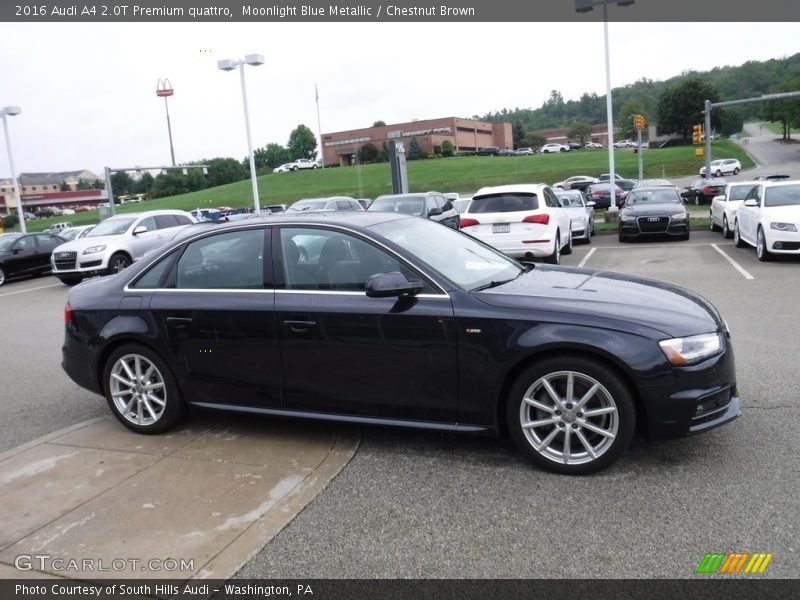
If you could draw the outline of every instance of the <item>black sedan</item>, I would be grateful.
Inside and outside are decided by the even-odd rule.
[[[696,180],[681,193],[681,196],[689,202],[698,205],[702,203],[710,203],[714,197],[723,193],[725,185],[728,182],[722,178],[711,177],[713,178],[700,178]]]
[[[629,193],[624,206],[619,215],[619,241],[623,242],[634,238],[654,236],[673,236],[686,240],[690,239],[689,214],[684,202],[675,188],[653,187],[651,188],[636,188]]]
[[[507,430],[523,454],[544,468],[567,474],[591,473],[609,465],[627,448],[636,427],[653,435],[679,436],[706,431],[740,416],[731,335],[718,311],[703,297],[669,284],[619,273],[519,263],[468,235],[425,219],[371,211],[356,213],[284,214],[213,227],[189,226],[176,239],[115,275],[85,281],[70,290],[65,311],[64,369],[77,384],[106,397],[112,413],[129,429],[146,434],[173,428],[191,406],[252,414],[496,435]]]
[[[585,195],[588,201],[595,201],[595,209],[609,208],[611,203],[611,187],[609,182],[599,182],[591,185],[585,189]],[[623,204],[626,196],[626,192],[621,187],[615,183],[614,187],[615,201],[615,205]]]
[[[50,257],[53,249],[57,246],[62,244],[66,241],[57,235],[46,233],[32,233],[28,234],[14,233],[0,234],[0,287],[4,284],[6,280],[15,277],[40,275],[51,270]]]

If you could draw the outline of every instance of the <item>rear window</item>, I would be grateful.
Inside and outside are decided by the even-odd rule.
[[[539,201],[537,195],[532,193],[504,193],[502,194],[494,194],[473,197],[468,210],[469,213],[503,213],[535,210],[539,208]]]
[[[754,186],[752,185],[744,185],[742,186],[732,186],[730,190],[730,200],[743,200]]]

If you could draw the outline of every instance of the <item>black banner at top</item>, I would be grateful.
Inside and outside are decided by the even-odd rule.
[[[713,26],[717,22],[800,22],[800,2],[793,0],[608,0],[357,0],[155,0],[47,0],[25,1],[17,0],[0,5],[0,21],[11,22],[314,22],[557,22],[561,23],[603,21],[605,11],[608,21],[629,22],[709,22],[709,36],[707,40],[686,40],[699,45],[714,40]]]

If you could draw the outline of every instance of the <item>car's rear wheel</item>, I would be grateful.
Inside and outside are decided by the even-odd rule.
[[[735,167],[733,173],[734,175],[738,175],[740,171],[741,170],[737,167]]]
[[[168,366],[155,352],[144,346],[137,344],[127,344],[118,348],[109,356],[104,369],[103,383],[107,401],[114,415],[126,427],[136,432],[149,434],[162,432],[171,428],[181,420],[187,411],[174,378]]]
[[[727,218],[724,214],[723,219],[723,225],[722,230],[723,236],[725,239],[729,239],[733,236],[733,232],[730,230]]]
[[[1,286],[5,283],[6,275],[4,270],[1,266],[0,269],[0,286]]]
[[[128,267],[132,262],[130,258],[126,255],[122,253],[115,253],[110,259],[108,269],[109,274],[113,274],[118,273]]]
[[[521,373],[511,388],[507,403],[507,422],[511,436],[518,448],[530,459],[543,468],[560,473],[576,475],[593,473],[613,463],[628,446],[634,432],[635,412],[632,396],[627,386],[617,373],[595,361],[575,356],[552,356],[532,366]]]
[[[293,171],[296,171],[300,168],[296,166],[294,166],[290,169]]]
[[[311,167],[314,169],[320,168],[319,167],[319,166],[315,164]]]
[[[768,261],[772,259],[772,255],[767,248],[765,236],[762,228],[758,227],[757,236],[756,250],[757,256],[760,261],[764,262]]]
[[[715,173],[715,177],[721,177],[722,173],[721,174],[721,170],[718,169]]]
[[[738,219],[734,224],[734,230],[733,237],[734,243],[737,248],[743,248],[747,246],[747,244],[741,237],[738,224]]]
[[[556,236],[553,253],[547,258],[547,262],[551,264],[556,264],[556,265],[560,264],[560,256],[561,252],[560,243],[560,236],[557,232]]]
[[[710,229],[713,233],[714,232],[718,231],[720,228],[714,223],[713,218],[711,211],[710,211],[709,215],[710,225]]]

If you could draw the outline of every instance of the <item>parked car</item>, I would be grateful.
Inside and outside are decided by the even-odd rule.
[[[634,188],[667,187],[673,188],[677,190],[681,190],[674,183],[668,180],[664,179],[644,179],[636,182]]]
[[[734,226],[734,241],[737,247],[755,246],[757,256],[760,261],[769,261],[777,254],[800,254],[800,182],[792,181],[759,182],[751,188],[738,210]]]
[[[583,146],[579,143],[575,142],[569,142],[566,144],[570,151],[571,150],[578,150],[582,149]]]
[[[710,227],[712,231],[716,231],[721,230],[725,239],[733,238],[733,223],[735,223],[738,210],[748,193],[756,183],[754,180],[749,182],[735,183],[729,183],[724,186],[722,193],[712,199],[709,215],[711,223]]]
[[[286,173],[292,170],[291,168],[292,164],[293,163],[285,163],[273,169],[273,173]]]
[[[635,188],[638,184],[637,180],[625,179],[615,180],[615,185],[622,189],[623,193],[618,200],[623,204],[628,195],[631,190]]]
[[[289,213],[304,212],[337,211],[364,211],[363,207],[354,198],[346,196],[334,196],[332,197],[303,199],[295,202],[288,207],[285,212]]]
[[[575,476],[600,471],[624,454],[637,428],[655,437],[697,434],[727,423],[741,416],[731,337],[723,318],[707,299],[677,286],[622,273],[521,264],[469,236],[426,220],[369,211],[344,215],[318,214],[228,224],[202,229],[159,250],[115,276],[92,280],[70,290],[64,312],[63,369],[76,384],[106,398],[110,411],[123,426],[137,433],[156,434],[168,431],[187,416],[189,406],[247,414],[418,427],[496,435],[509,435],[522,454],[541,468]],[[325,242],[316,262],[299,262],[298,246],[313,239]],[[255,358],[271,368],[253,368]]]
[[[527,259],[544,258],[550,263],[559,264],[561,254],[571,254],[572,248],[570,218],[551,188],[544,184],[522,184],[482,188],[474,195],[468,208],[461,216],[461,229],[470,235],[513,257]]]
[[[586,198],[595,203],[595,209],[609,208],[611,203],[611,183],[607,181],[605,182],[599,182],[588,187],[585,191]],[[627,193],[615,183],[614,188],[615,207],[623,203]]]
[[[138,213],[128,213],[111,217],[101,222],[82,238],[73,240],[60,245],[53,250],[51,260],[53,274],[64,284],[73,285],[88,277],[114,273],[124,270],[148,251],[169,241],[185,226],[197,221],[187,212],[176,210],[155,210]]]
[[[499,150],[498,153],[499,156],[516,156],[516,152],[513,150],[508,148],[504,148]]]
[[[713,198],[721,193],[727,181],[721,178],[699,178],[686,188],[681,194],[687,201],[696,205],[703,203],[710,203]]]
[[[638,143],[633,140],[627,139],[617,141],[612,145],[616,148],[634,148],[638,147]]]
[[[369,207],[373,201],[372,199],[366,198],[356,198],[357,202],[361,205],[364,210],[368,210]]]
[[[72,222],[60,222],[51,225],[50,227],[44,230],[47,233],[59,234],[63,230],[74,226]]]
[[[368,210],[372,212],[392,212],[427,218],[455,229],[459,229],[459,213],[445,196],[438,192],[430,191],[426,193],[393,194],[380,196],[373,201]]]
[[[555,143],[549,143],[542,146],[539,151],[543,154],[548,153],[569,151],[568,147],[564,145]]]
[[[269,214],[278,214],[284,212],[288,209],[289,205],[286,203],[280,203],[276,204],[267,205],[266,209]]]
[[[590,176],[579,175],[570,177],[562,181],[554,183],[552,187],[556,192],[560,189],[565,190],[572,190],[570,189],[582,190],[595,183],[597,183],[598,179]]]
[[[306,169],[317,169],[321,166],[318,161],[305,158],[300,158],[288,164],[289,169],[293,171],[301,170]]]
[[[793,179],[793,177],[789,175],[781,174],[772,174],[770,175],[765,175],[757,176],[752,179],[755,181],[780,181],[784,180]]]
[[[594,142],[588,142],[584,144],[584,148],[593,149],[601,149],[605,147],[601,144]]]
[[[0,234],[0,287],[10,278],[39,275],[50,270],[50,255],[53,249],[65,241],[57,235],[44,232],[42,233],[8,233]]]
[[[453,206],[459,214],[464,213],[472,199],[470,198],[459,198],[459,199],[452,201]]]
[[[711,161],[710,166],[710,171],[715,177],[719,177],[725,174],[729,174],[738,175],[741,169],[741,165],[738,159],[722,159]],[[706,172],[706,167],[704,166],[699,169],[699,176],[705,176]]]
[[[580,191],[574,190],[560,191],[556,190],[556,194],[563,208],[565,209],[571,220],[571,235],[574,242],[582,242],[591,243],[591,237],[594,233],[594,208],[595,204],[592,200],[587,202],[584,196]]]
[[[631,191],[619,215],[619,241],[624,242],[634,238],[658,236],[673,236],[685,240],[690,239],[689,214],[684,201],[675,189],[664,187],[654,187],[652,188],[638,188]]]
[[[601,182],[605,182],[610,181],[611,177],[609,173],[603,173],[598,177],[598,181]],[[624,179],[624,177],[618,174],[615,174],[615,182],[618,180]]]
[[[86,236],[96,225],[92,225],[76,226],[65,228],[60,231],[58,236],[65,241],[70,241],[74,239],[79,239]]]
[[[516,155],[534,155],[535,151],[530,147],[520,147],[522,148],[518,148],[515,152]]]
[[[477,155],[482,156],[495,156],[499,154],[499,149],[493,145],[488,147],[482,147],[477,150]]]

